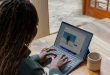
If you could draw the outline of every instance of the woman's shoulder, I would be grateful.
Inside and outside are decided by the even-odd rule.
[[[29,57],[27,58],[23,58],[21,62],[20,63],[18,70],[18,75],[33,75],[31,74],[38,75],[38,74],[42,75],[43,74],[43,69],[40,64],[34,61]],[[42,74],[41,74],[41,73],[42,73]]]

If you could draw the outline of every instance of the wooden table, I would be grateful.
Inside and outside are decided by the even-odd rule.
[[[110,37],[110,28],[105,26],[91,25],[92,26],[88,25],[83,25],[85,26],[81,26],[80,28],[93,32],[94,34],[93,38],[89,47],[90,51],[91,52],[96,51],[94,52],[98,52],[100,53],[102,57],[101,70],[97,72],[95,72],[88,70],[87,66],[86,65],[86,59],[85,62],[80,65],[68,75],[110,75],[110,39],[109,41]],[[32,55],[40,52],[40,50],[46,47],[49,47],[54,44],[55,39],[57,34],[54,34],[49,36],[36,40],[34,40],[31,45],[30,48],[32,51]],[[101,30],[101,27],[103,27],[103,30]],[[101,33],[102,32],[104,33]]]

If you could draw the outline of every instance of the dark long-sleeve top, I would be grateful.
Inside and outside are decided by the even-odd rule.
[[[20,64],[18,71],[18,75],[46,75],[44,71],[42,66],[38,63],[39,57],[38,55],[33,55],[35,56],[26,57],[28,58],[23,58]],[[49,75],[63,75],[61,71],[57,68],[53,68],[55,69],[50,69],[49,71]]]

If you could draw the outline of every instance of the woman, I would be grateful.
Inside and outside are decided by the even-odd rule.
[[[53,49],[46,48],[42,50],[40,55],[35,55],[31,57],[29,57],[30,51],[28,48],[29,45],[32,41],[35,36],[36,36],[37,32],[37,28],[36,28],[38,24],[38,16],[35,7],[31,4],[29,0],[2,0],[0,7],[0,75],[44,75],[44,71],[42,67],[48,59],[51,54],[52,59],[53,57],[51,64],[50,63],[50,68],[49,75],[58,74],[58,75],[62,75],[61,69],[63,65],[67,64],[68,62],[67,58],[64,56],[58,57],[54,57],[55,55],[50,52],[55,50]]]

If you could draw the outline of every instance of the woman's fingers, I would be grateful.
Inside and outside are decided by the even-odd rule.
[[[60,59],[62,63],[62,67],[63,66],[69,63],[70,61],[69,62],[68,57],[65,56],[67,55],[62,55],[61,59]]]
[[[63,61],[68,60],[68,56],[67,58],[65,55],[61,58]]]
[[[47,52],[46,55],[48,57],[54,57],[54,59],[57,55],[51,52]]]
[[[56,51],[56,49],[48,49],[47,52],[54,51]]]
[[[69,60],[65,61],[64,60],[63,65],[65,65],[71,62],[72,61],[67,61]]]
[[[51,52],[49,51],[57,51],[55,49],[45,48],[41,51]]]

